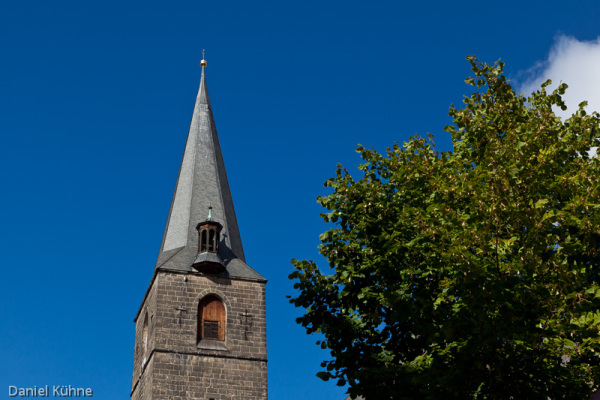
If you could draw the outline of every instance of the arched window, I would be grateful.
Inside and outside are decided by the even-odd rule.
[[[200,300],[198,308],[198,340],[213,340],[224,341],[225,337],[226,319],[224,303],[215,295],[210,295]]]
[[[208,245],[207,234],[206,230],[202,230],[201,233],[201,248],[200,252],[204,252],[208,251]]]
[[[215,251],[215,231],[214,229],[210,229],[209,232],[209,238],[208,251],[213,252]]]
[[[148,315],[146,312],[143,325],[142,342],[143,340],[144,355],[147,351],[148,343]]]
[[[143,354],[143,359],[142,364],[145,364],[147,360],[148,340],[148,313],[146,312],[143,324],[142,338]]]

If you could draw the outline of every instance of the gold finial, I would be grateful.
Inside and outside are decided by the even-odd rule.
[[[203,49],[202,52],[203,58],[200,63],[200,66],[205,67],[207,66],[207,63],[205,59],[204,58],[205,49]]]

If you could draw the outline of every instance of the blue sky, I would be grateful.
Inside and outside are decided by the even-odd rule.
[[[151,277],[167,217],[199,81],[202,48],[206,48],[208,86],[248,263],[267,278],[269,396],[273,399],[343,399],[345,390],[315,377],[320,361],[328,357],[293,319],[300,314],[284,297],[295,292],[286,276],[292,272],[290,258],[310,258],[325,266],[318,254],[318,235],[328,227],[320,221],[316,196],[328,194],[322,183],[333,175],[338,161],[352,170],[360,161],[354,151],[359,143],[382,150],[417,133],[432,132],[441,151],[451,149],[443,127],[451,122],[447,114],[450,104],[460,104],[470,70],[464,57],[474,54],[486,62],[506,61],[506,73],[518,88],[528,88],[548,76],[571,83],[574,105],[587,97],[600,110],[598,1],[412,2],[382,1],[369,2],[265,1],[256,2],[20,0],[0,4],[0,134],[2,280],[0,292],[0,396],[5,396],[9,386],[68,385],[93,388],[96,399],[127,399],[131,388],[135,315]]]

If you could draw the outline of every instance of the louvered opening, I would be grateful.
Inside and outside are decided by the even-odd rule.
[[[212,321],[204,320],[204,325],[203,338],[206,339],[219,340],[219,322],[217,321]]]

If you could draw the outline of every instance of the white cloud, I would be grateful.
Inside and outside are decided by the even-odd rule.
[[[563,98],[567,106],[567,111],[556,110],[557,115],[566,118],[576,111],[580,102],[588,100],[587,112],[600,111],[600,37],[592,41],[580,41],[573,37],[558,34],[546,60],[525,71],[519,75],[528,77],[521,83],[517,82],[518,92],[527,95],[540,88],[540,85],[548,79],[552,79],[552,85],[547,89],[554,89],[562,82],[567,84],[568,88]]]
[[[528,78],[518,86],[518,91],[527,95],[540,88],[540,84],[551,78],[553,83],[550,88],[555,89],[562,81],[569,86],[563,98],[568,106],[567,112],[557,112],[563,117],[569,116],[576,111],[578,104],[585,100],[589,103],[585,111],[600,111],[600,37],[593,41],[580,41],[573,37],[564,35],[558,35],[549,53],[547,60],[539,63],[524,73]]]

